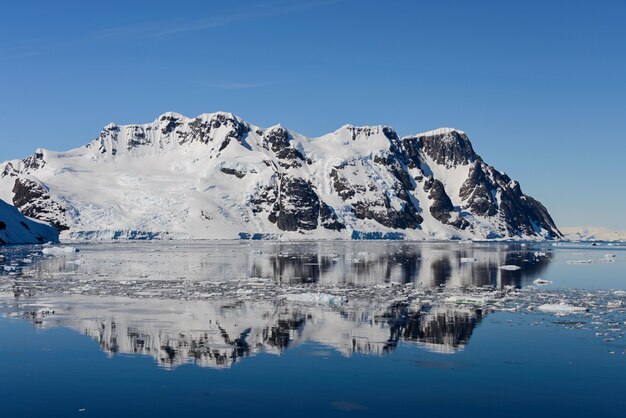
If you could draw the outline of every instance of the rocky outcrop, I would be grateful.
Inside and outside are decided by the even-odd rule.
[[[59,232],[68,229],[66,215],[66,208],[60,203],[51,198],[48,188],[39,182],[26,178],[16,178],[12,191],[14,194],[13,201],[13,205],[24,215],[53,225]]]
[[[449,197],[446,193],[445,188],[441,182],[441,181],[429,177],[425,182],[424,187],[424,191],[429,192],[428,197],[432,202],[429,209],[432,216],[436,219],[445,224],[451,225],[460,229],[464,229],[470,226],[469,222],[463,218],[461,216],[455,209]]]

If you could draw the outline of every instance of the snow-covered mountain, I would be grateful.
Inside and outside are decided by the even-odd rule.
[[[401,138],[388,126],[344,126],[332,133],[316,138],[308,138],[277,125],[263,130],[229,113],[220,112],[188,118],[176,113],[165,113],[149,124],[119,126],[111,123],[104,128],[97,139],[82,147],[64,153],[40,149],[25,159],[6,162],[0,166],[0,198],[10,201],[24,214],[54,224],[65,238],[191,238],[272,238],[295,239],[366,238],[444,239],[455,238],[556,238],[562,236],[544,206],[522,192],[519,184],[484,162],[474,151],[466,134],[458,130],[446,128]]]
[[[609,241],[626,241],[626,231],[614,231],[604,227],[586,226],[581,227],[565,227],[561,229],[566,239],[573,240],[594,241],[592,240]]]
[[[1,200],[0,201],[0,245],[9,244],[33,244],[51,241],[58,242],[58,234],[55,228],[49,225],[35,221],[24,216],[14,207]]]

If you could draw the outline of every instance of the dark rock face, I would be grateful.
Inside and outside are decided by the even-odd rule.
[[[302,179],[296,178],[282,177],[280,184],[279,198],[275,205],[276,210],[270,220],[274,219],[278,227],[284,231],[312,230],[317,228],[320,211],[320,202],[317,195],[309,183]]]
[[[371,219],[387,227],[397,229],[418,228],[423,219],[412,205],[406,204],[399,210],[394,209],[391,205],[390,199],[386,197],[376,201],[360,201],[352,204],[352,209],[357,219]]]
[[[463,209],[471,212],[477,215],[484,216],[495,216],[498,210],[498,203],[495,197],[495,191],[494,184],[487,177],[483,168],[483,164],[477,161],[473,165],[470,170],[468,178],[463,184],[460,190],[460,196],[465,202]]]
[[[147,145],[151,143],[151,139],[147,137],[146,132],[142,127],[134,126],[132,132],[132,136],[128,140],[127,145],[127,149],[130,150],[139,146]]]
[[[237,177],[238,178],[242,178],[246,176],[246,173],[230,168],[223,167],[219,170],[222,172],[228,175],[233,175]]]
[[[320,207],[320,214],[321,226],[327,229],[338,231],[340,231],[346,228],[344,224],[339,221],[334,209],[323,202],[321,202]]]
[[[214,114],[210,119],[197,118],[189,124],[189,130],[185,131],[173,131],[177,137],[177,141],[181,144],[193,142],[198,142],[206,144],[213,142],[216,138],[215,132],[219,129],[226,129],[226,134],[219,147],[219,151],[223,150],[233,141],[237,142],[249,149],[249,145],[245,141],[245,137],[250,130],[249,126],[238,118],[228,114]],[[167,126],[174,130],[178,125],[170,121]]]
[[[467,136],[463,133],[456,131],[451,131],[444,133],[437,133],[425,136],[419,136],[417,139],[417,145],[424,155],[429,156],[435,163],[449,167],[470,163],[479,159],[474,150]]]
[[[278,164],[284,168],[294,168],[301,167],[306,158],[296,149],[291,146],[290,141],[290,136],[287,130],[280,126],[269,129],[263,134],[263,148],[273,151],[278,159]]]
[[[535,235],[542,229],[548,231],[550,239],[562,236],[545,207],[540,203],[531,197],[523,194],[518,183],[511,180],[508,176],[481,162],[475,161],[470,171],[468,178],[463,184],[460,193],[465,202],[463,209],[481,216],[493,216],[500,215],[505,222],[507,232],[513,236],[520,235]]]
[[[17,178],[12,191],[14,191],[13,204],[20,212],[26,216],[50,223],[59,231],[61,231],[69,229],[65,218],[66,209],[60,204],[51,198],[47,188],[41,184],[29,179],[21,178]]]
[[[428,197],[432,202],[429,210],[433,217],[443,223],[463,230],[470,226],[469,222],[463,218],[461,216],[455,209],[441,182],[431,177],[427,179],[424,186],[424,190],[429,193]]]

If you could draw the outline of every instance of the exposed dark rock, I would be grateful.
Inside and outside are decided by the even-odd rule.
[[[17,178],[12,191],[14,192],[13,204],[23,215],[52,224],[59,231],[68,230],[68,226],[65,222],[65,217],[66,209],[60,204],[52,199],[47,188],[41,184],[29,179]]]
[[[324,228],[332,230],[340,231],[346,228],[344,224],[339,221],[334,209],[323,202],[321,202],[320,207],[320,214],[321,224]]]
[[[276,126],[266,131],[263,136],[263,147],[274,152],[277,158],[279,159],[278,164],[284,168],[288,168],[301,167],[305,159],[301,152],[291,146],[291,139],[288,131],[284,128],[280,126]]]
[[[469,222],[463,218],[461,216],[455,209],[441,182],[431,177],[425,181],[424,188],[425,192],[430,192],[428,196],[432,202],[429,211],[434,218],[445,224],[451,225],[459,229],[464,229],[469,226]]]
[[[178,118],[172,115],[167,114],[160,117],[161,133],[165,135],[173,132],[180,123]]]
[[[249,145],[245,142],[245,137],[250,130],[250,127],[238,118],[228,114],[219,113],[213,115],[208,119],[198,117],[189,124],[189,132],[177,132],[178,140],[179,144],[194,142],[198,142],[206,144],[215,141],[215,131],[222,127],[226,127],[227,131],[226,135],[219,147],[220,152],[226,148],[233,139],[248,149]]]
[[[344,167],[336,167],[332,169],[330,174],[333,181],[333,187],[337,194],[345,201],[351,199],[356,193],[353,187],[352,187],[347,179],[339,174],[339,170]]]
[[[275,214],[277,226],[283,231],[312,230],[317,228],[320,211],[320,202],[316,193],[308,182],[299,178],[290,178],[285,176],[281,179],[280,190],[280,195],[277,202],[279,211]]]
[[[417,228],[423,222],[423,218],[419,215],[416,209],[411,202],[404,202],[401,209],[397,210],[392,207],[391,202],[388,196],[384,195],[379,200],[373,201],[358,201],[352,204],[352,208],[355,215],[358,219],[372,219],[384,226],[396,229],[405,229],[409,228],[413,229]]]
[[[46,164],[43,152],[38,150],[33,154],[22,161],[23,166],[25,171],[32,171],[43,168]]]
[[[264,133],[263,138],[263,144],[264,148],[271,150],[276,153],[281,150],[290,146],[290,139],[288,131],[281,126],[277,126],[269,129]]]
[[[407,171],[402,161],[399,159],[397,154],[391,153],[387,153],[383,156],[378,156],[378,155],[374,158],[374,162],[386,168],[402,183],[403,187],[409,190],[415,190],[415,184],[409,173]]]
[[[423,154],[429,156],[435,163],[449,167],[467,164],[480,159],[474,151],[472,146],[467,136],[459,131],[452,130],[446,132],[417,137],[417,145]],[[405,143],[411,142],[406,140]]]
[[[243,172],[230,168],[223,167],[219,170],[222,172],[229,175],[233,175],[237,177],[237,178],[241,178],[245,177],[247,173]]]
[[[129,150],[142,145],[147,145],[151,143],[150,139],[146,135],[144,129],[136,125],[133,130],[132,137],[128,139],[127,148]]]
[[[485,216],[495,216],[498,210],[498,204],[495,198],[495,193],[494,186],[483,170],[483,165],[480,161],[475,161],[469,172],[468,178],[463,184],[459,193],[460,196],[465,202],[462,208],[476,215]]]
[[[16,170],[12,163],[8,162],[5,166],[2,173],[0,174],[0,178],[2,178],[6,176],[15,176],[19,175],[18,170]]]

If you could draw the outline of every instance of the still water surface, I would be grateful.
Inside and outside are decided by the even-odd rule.
[[[118,243],[78,244],[79,253],[54,252],[43,256],[40,247],[3,247],[4,269],[0,275],[0,417],[94,416],[231,416],[237,414],[264,416],[386,416],[398,414],[414,416],[620,416],[626,408],[626,344],[622,338],[626,327],[626,247],[583,244],[554,245],[364,242],[286,243],[184,242],[176,243]],[[533,283],[539,277],[549,282],[543,286]]]

